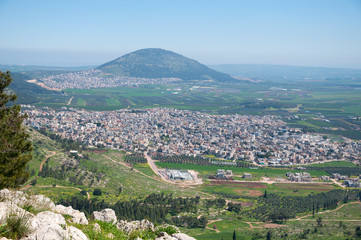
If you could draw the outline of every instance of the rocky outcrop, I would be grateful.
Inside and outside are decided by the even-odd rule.
[[[56,205],[54,211],[61,214],[66,215],[68,215],[72,217],[71,221],[74,223],[88,225],[88,221],[84,213],[74,209],[71,206],[67,207],[66,207],[62,205]]]
[[[178,240],[178,239],[171,236],[164,232],[161,232],[159,237],[154,240]]]
[[[24,193],[20,191],[11,191],[7,189],[4,189],[0,191],[0,201],[9,201],[18,206],[24,206],[27,202],[28,201],[25,193]]]
[[[191,237],[186,234],[182,233],[176,233],[171,235],[173,236],[171,237],[174,237],[178,240],[196,240],[195,238]]]
[[[111,233],[109,233],[105,236],[110,239],[114,239],[114,235]]]
[[[33,195],[29,197],[27,204],[32,206],[34,208],[38,210],[52,210],[52,212],[55,208],[55,206],[54,202],[47,197],[43,195]]]
[[[68,223],[88,225],[89,223],[84,213],[74,209],[70,206],[66,207],[62,205],[55,205],[48,197],[41,195],[36,195],[30,196],[20,191],[12,191],[5,189],[0,191],[0,224],[6,225],[6,221],[11,217],[15,217],[19,218],[28,226],[29,230],[28,234],[20,239],[23,240],[61,240],[65,239],[80,240],[85,240],[89,239],[81,230]],[[178,228],[169,225],[165,225],[154,227],[154,224],[147,220],[135,221],[126,221],[120,220],[118,223],[114,210],[108,208],[101,211],[94,211],[91,217],[91,221],[102,221],[116,224],[117,229],[122,232],[121,235],[130,236],[135,231],[140,233],[144,231],[158,232],[163,231],[169,227],[173,228],[172,232],[178,232],[171,235],[163,232],[155,239],[160,240],[193,240],[195,239],[185,234],[181,234]],[[102,234],[109,239],[114,239],[115,237],[112,233],[102,230],[100,224],[96,223],[92,223],[91,229],[98,234]],[[36,210],[32,213],[28,212],[27,210]],[[65,216],[71,216],[66,221]],[[0,240],[8,240],[3,237]],[[135,239],[142,240],[139,237]],[[33,213],[37,213],[35,216]]]
[[[3,224],[9,216],[13,215],[20,216],[24,216],[28,215],[32,217],[30,213],[26,212],[25,210],[20,208],[16,205],[8,201],[4,202],[0,202],[0,224]]]
[[[97,221],[102,221],[109,222],[115,224],[117,222],[117,218],[115,214],[115,211],[111,209],[107,208],[108,209],[104,209],[101,211],[100,212],[96,211],[93,212],[90,218],[90,220],[94,221],[99,220]]]
[[[97,233],[101,232],[101,228],[99,224],[98,223],[94,223],[93,228],[95,233],[96,232]]]
[[[76,240],[87,240],[88,238],[82,231],[72,226],[71,225],[68,229],[68,235],[72,237],[69,239]]]
[[[141,230],[139,231],[149,230],[154,231],[154,224],[148,221],[149,220],[135,221],[128,222],[126,221],[121,220],[117,223],[116,227],[120,230],[123,231],[128,234],[129,234],[135,230]]]
[[[44,225],[38,226],[40,227],[36,229],[27,236],[23,237],[22,240],[58,240],[67,239],[67,233],[65,229],[59,225],[57,224],[46,224],[48,225]]]
[[[25,240],[61,240],[65,239],[80,240],[85,240],[89,238],[80,230],[72,226],[68,227],[63,215],[47,210],[55,210],[55,205],[48,197],[41,195],[34,195],[30,196],[20,191],[11,191],[7,189],[0,190],[0,224],[4,224],[9,217],[14,217],[21,218],[24,224],[28,225],[29,229],[29,233],[20,239]],[[59,205],[58,204],[58,210],[63,214],[69,214],[77,223],[88,224],[84,214],[76,210]],[[33,209],[37,211],[44,210],[35,215],[25,210],[29,208]]]
[[[64,217],[60,214],[48,211],[38,213],[34,218],[33,217],[30,221],[30,226],[35,229],[43,226],[53,224],[62,225],[66,225],[66,222]]]
[[[4,189],[0,191],[0,201],[8,201],[20,207],[29,206],[38,211],[43,210],[54,210],[55,206],[55,204],[47,197],[43,195],[33,195],[29,196],[21,191],[11,191],[7,189]]]
[[[181,233],[177,233],[170,235],[166,234],[168,233],[162,232],[159,237],[154,240],[196,240],[196,239],[185,234]]]
[[[30,220],[29,225],[33,231],[25,237],[22,238],[22,240],[60,240],[65,239],[80,240],[84,240],[88,239],[86,235],[80,230],[72,226],[68,227],[66,223],[65,218],[60,214],[49,211],[45,211],[39,213],[34,217]]]
[[[196,240],[195,238],[191,237],[186,234],[181,233],[177,233],[170,235],[166,234],[168,233],[162,232],[161,232],[159,237],[158,237],[154,240]]]

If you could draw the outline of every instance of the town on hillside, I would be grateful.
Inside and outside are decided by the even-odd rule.
[[[200,156],[213,155],[219,158],[234,162],[238,160],[244,160],[259,166],[285,166],[318,163],[337,160],[345,160],[357,163],[361,160],[360,154],[361,146],[360,142],[354,141],[346,138],[342,141],[334,141],[326,136],[305,133],[300,129],[290,128],[279,116],[225,115],[214,115],[198,112],[165,108],[139,109],[140,110],[125,109],[114,111],[89,111],[63,107],[59,110],[48,108],[37,108],[23,105],[25,113],[29,116],[26,120],[26,124],[38,130],[50,131],[62,137],[85,143],[89,147],[103,147],[113,149],[121,149],[137,153],[147,152],[150,156],[155,155],[172,156],[176,155],[189,156]]]

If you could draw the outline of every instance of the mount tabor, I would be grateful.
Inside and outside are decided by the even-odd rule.
[[[97,68],[105,73],[114,75],[115,76],[124,76],[144,78],[179,78],[186,81],[189,80],[212,80],[220,82],[232,82],[237,80],[226,74],[214,70],[194,60],[168,50],[152,48],[147,49],[142,49],[125,55],[102,65]]]

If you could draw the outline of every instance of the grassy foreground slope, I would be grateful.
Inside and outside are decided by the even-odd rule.
[[[134,198],[139,196],[143,197],[152,193],[157,193],[162,192],[172,194],[175,196],[194,196],[202,194],[191,189],[182,188],[163,182],[150,172],[150,168],[146,165],[141,165],[132,167],[126,165],[123,159],[125,152],[107,150],[103,152],[97,152],[83,151],[80,158],[71,155],[62,149],[60,144],[32,129],[31,135],[34,146],[34,157],[29,165],[29,169],[31,176],[29,183],[36,181],[34,186],[29,185],[27,189],[31,192],[44,194],[54,199],[61,197],[77,194],[82,190],[88,192],[92,198],[92,193],[95,188],[101,189],[103,194],[97,198],[106,200],[112,202]],[[42,172],[38,178],[40,166],[43,161]]]

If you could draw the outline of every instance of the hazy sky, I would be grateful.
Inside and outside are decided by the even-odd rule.
[[[245,63],[345,67],[361,68],[361,0],[176,0],[38,0],[0,0],[0,64],[23,64],[69,66],[95,65],[100,64],[141,48],[162,48],[173,51],[207,64],[230,64]]]

